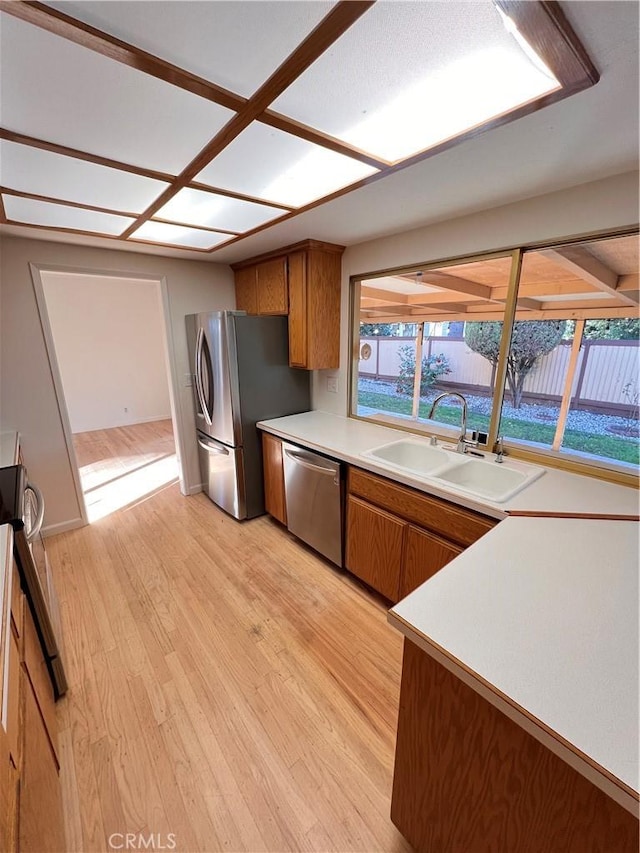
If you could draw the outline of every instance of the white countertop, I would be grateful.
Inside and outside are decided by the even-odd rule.
[[[562,518],[508,517],[509,511],[539,513],[638,515],[638,494],[635,489],[552,469],[502,505],[469,497],[361,456],[363,452],[408,435],[386,427],[321,412],[311,412],[262,422],[259,426],[268,432],[413,487],[504,520],[390,611],[388,621],[626,808],[637,814],[638,768],[638,558],[639,524],[633,521]]]
[[[637,792],[639,787],[639,739],[638,580],[639,524],[627,521],[514,517],[504,521],[392,609],[388,620],[415,642],[422,638],[445,653],[453,664],[478,677],[598,766]]]
[[[444,485],[361,455],[365,452],[405,437],[428,445],[427,438],[354,419],[318,411],[314,411],[260,422],[260,428],[282,438],[301,443],[310,448],[356,466],[390,478],[422,491],[435,495],[496,518],[504,518],[509,511],[540,513],[569,513],[575,515],[605,513],[612,516],[629,515],[639,516],[638,490],[632,488],[554,469],[546,469],[543,475],[504,503],[496,503],[485,499],[470,496]],[[511,464],[507,456],[505,466]]]

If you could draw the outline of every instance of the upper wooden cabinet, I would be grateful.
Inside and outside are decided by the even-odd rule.
[[[339,363],[341,272],[341,255],[345,247],[309,240],[263,256],[234,264],[237,308],[251,314],[289,314],[289,346],[291,366],[309,369],[338,369]]]

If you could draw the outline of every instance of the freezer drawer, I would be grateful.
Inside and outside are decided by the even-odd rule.
[[[204,489],[213,502],[238,519],[243,519],[247,516],[246,505],[243,451],[240,447],[229,447],[198,431],[197,436],[200,467]]]
[[[283,443],[283,452],[287,522],[288,530],[337,565],[342,567],[342,481],[340,464],[296,446]]]

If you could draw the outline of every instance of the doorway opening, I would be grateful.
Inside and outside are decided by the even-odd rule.
[[[141,500],[179,479],[179,469],[174,429],[175,416],[168,358],[166,326],[161,281],[154,279],[40,269],[40,309],[70,457],[84,520],[90,523]]]

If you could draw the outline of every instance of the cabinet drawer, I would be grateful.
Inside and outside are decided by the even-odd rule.
[[[38,703],[53,749],[57,756],[57,730],[56,713],[53,688],[33,619],[29,607],[25,607],[24,638],[24,663]]]
[[[388,513],[357,498],[349,496],[347,508],[347,532],[346,565],[351,572],[393,602],[397,602],[402,559],[403,533],[407,524]]]
[[[394,513],[411,522],[433,531],[458,544],[466,546],[471,544],[494,527],[497,521],[469,510],[463,509],[446,501],[424,494],[356,468],[349,467],[348,492],[359,496],[382,508]]]

